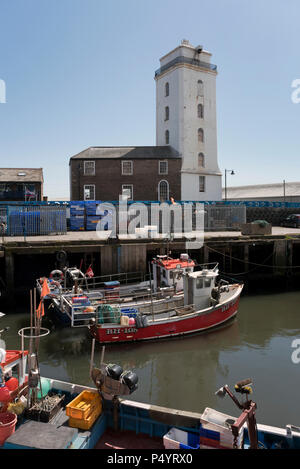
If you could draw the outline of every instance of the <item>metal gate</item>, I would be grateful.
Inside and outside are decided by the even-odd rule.
[[[215,206],[205,205],[204,209],[205,211],[205,231],[209,231],[236,230],[240,230],[241,224],[246,223],[246,206]]]
[[[3,213],[3,208],[1,208],[0,214],[6,221],[6,229],[5,236],[28,236],[39,235],[62,234],[67,233],[66,211],[66,207],[60,206],[18,206],[8,206],[5,208],[6,214]]]

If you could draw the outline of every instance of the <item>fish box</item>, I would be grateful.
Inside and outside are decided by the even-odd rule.
[[[74,419],[84,420],[88,420],[90,416],[96,414],[97,416],[101,414],[102,408],[102,403],[100,395],[96,392],[90,391],[83,391],[72,401],[66,406],[66,415]]]
[[[231,424],[237,421],[235,417],[222,413],[210,408],[206,408],[203,414],[201,419],[200,438],[200,444],[211,446],[219,448],[234,448],[234,437],[232,433]],[[236,443],[238,448],[241,448],[243,444],[243,426],[239,432]]]
[[[101,413],[101,410],[99,413],[95,412],[90,415],[85,419],[78,419],[70,417],[69,420],[69,426],[73,428],[76,428],[84,430],[89,430],[93,425]]]
[[[172,427],[166,435],[163,436],[163,442],[165,449],[200,449],[200,439],[199,434],[195,434],[190,432],[188,432]]]

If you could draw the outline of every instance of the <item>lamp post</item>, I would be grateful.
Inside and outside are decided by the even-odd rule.
[[[232,170],[225,169],[225,201],[227,201],[227,172],[229,172],[232,174],[230,175],[235,175],[235,174],[234,170],[230,169]]]

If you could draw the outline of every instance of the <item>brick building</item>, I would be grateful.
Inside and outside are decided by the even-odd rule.
[[[121,194],[127,194],[130,200],[167,200],[172,196],[179,201],[181,197],[181,156],[170,146],[145,146],[141,147],[91,147],[77,154],[70,158],[70,200],[118,200]]]
[[[43,168],[0,168],[0,201],[40,201],[43,197]]]

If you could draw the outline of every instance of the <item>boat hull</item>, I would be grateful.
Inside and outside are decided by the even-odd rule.
[[[143,328],[138,328],[128,326],[112,325],[97,325],[91,326],[90,330],[93,337],[101,343],[106,344],[111,343],[132,342],[146,340],[153,340],[162,339],[203,332],[222,325],[229,321],[237,315],[240,296],[240,292],[235,298],[226,303],[199,313],[195,315],[189,315],[185,318],[177,317],[171,320],[165,321],[156,321]]]

